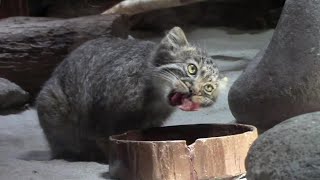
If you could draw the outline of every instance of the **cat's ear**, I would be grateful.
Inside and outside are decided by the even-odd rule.
[[[162,40],[161,43],[161,45],[167,48],[171,49],[175,49],[183,47],[188,45],[188,42],[184,32],[183,31],[180,27],[173,27]]]
[[[175,60],[175,55],[178,50],[183,47],[189,45],[185,35],[182,29],[178,27],[173,27],[161,41],[159,45],[154,53],[153,58],[153,62],[156,66],[160,66],[161,65],[166,64]]]

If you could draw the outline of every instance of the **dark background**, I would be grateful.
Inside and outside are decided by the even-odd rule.
[[[174,25],[186,26],[190,25],[209,26],[226,26],[239,28],[252,29],[271,28],[275,27],[279,18],[285,0],[209,0],[206,2],[197,3],[186,6],[157,10],[136,15],[131,17],[132,29],[145,29],[160,30],[168,28]],[[120,1],[121,0],[1,0],[0,9],[0,18],[3,18],[13,16],[26,16],[49,17],[53,17],[66,18],[84,16],[88,15],[99,14]]]

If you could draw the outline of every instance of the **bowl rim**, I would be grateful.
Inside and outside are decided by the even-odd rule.
[[[117,137],[121,136],[125,136],[129,134],[129,133],[133,133],[150,129],[158,129],[170,127],[177,127],[190,126],[188,127],[197,126],[230,126],[243,127],[248,128],[248,130],[244,132],[240,133],[227,135],[221,136],[215,136],[203,138],[198,138],[191,144],[193,144],[197,141],[212,139],[219,139],[239,136],[250,133],[255,133],[257,132],[257,128],[255,126],[246,124],[230,123],[201,123],[197,124],[192,124],[174,125],[157,127],[147,128],[130,130],[126,132],[109,136],[108,140],[113,143],[137,143],[141,144],[148,143],[146,144],[153,143],[169,143],[167,142],[176,143],[185,143],[188,141],[184,140],[131,140],[117,139]]]

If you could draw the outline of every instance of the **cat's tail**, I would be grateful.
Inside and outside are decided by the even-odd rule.
[[[36,100],[36,106],[41,126],[51,125],[56,126],[61,124],[64,120],[63,115],[67,115],[69,112],[69,105],[66,97],[60,85],[56,79],[51,79],[46,82],[44,86],[40,92]]]
[[[71,118],[72,114],[71,110],[72,108],[69,103],[67,98],[60,85],[59,81],[55,78],[52,78],[46,82],[43,88],[40,92],[36,100],[36,106],[40,125],[42,128],[50,147],[52,152],[53,158],[59,158],[60,155],[67,154],[70,152],[76,152],[78,145],[76,139],[77,133],[74,128],[74,123]]]

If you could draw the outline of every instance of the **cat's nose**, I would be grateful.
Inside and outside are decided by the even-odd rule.
[[[193,87],[191,87],[190,89],[189,87],[189,92],[191,95],[195,95],[199,94],[199,90],[197,88]]]

